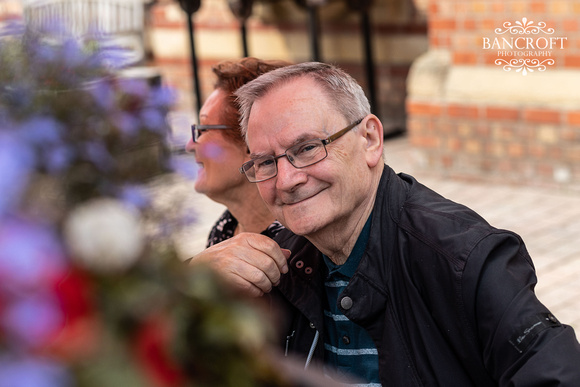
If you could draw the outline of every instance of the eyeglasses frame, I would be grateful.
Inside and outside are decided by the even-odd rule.
[[[243,164],[239,169],[240,173],[245,175],[248,180],[252,183],[257,183],[269,180],[277,176],[278,171],[277,164],[277,160],[285,156],[293,167],[299,169],[307,167],[315,164],[325,159],[328,155],[328,151],[326,150],[326,146],[331,143],[335,141],[354,128],[358,125],[363,121],[364,117],[333,134],[329,136],[325,139],[317,139],[307,140],[298,144],[296,144],[286,149],[285,153],[272,157],[273,161],[275,161],[276,165],[276,174],[266,179],[254,181],[250,181],[249,177],[245,174],[244,166],[250,163],[254,163],[255,160],[251,160]],[[326,155],[321,159],[313,163],[299,167],[296,167],[290,160],[287,155],[288,150],[303,144],[313,141],[318,141],[316,140],[320,140],[325,149]]]
[[[214,130],[222,130],[235,129],[230,126],[226,125],[203,125],[193,124],[192,126],[191,124],[192,138],[193,142],[196,143],[201,135],[202,132],[199,131]],[[197,129],[198,134],[196,137],[195,133]]]

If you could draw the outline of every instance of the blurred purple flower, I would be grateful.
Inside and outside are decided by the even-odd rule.
[[[72,387],[73,385],[71,377],[63,366],[51,360],[38,358],[28,357],[29,358],[12,359],[0,358],[0,387]]]
[[[46,65],[48,63],[52,63],[58,59],[59,55],[55,48],[49,45],[44,44],[35,46],[33,49],[34,54],[36,58],[36,61],[31,63],[31,66],[35,65],[39,71],[43,70],[42,66]]]
[[[48,145],[55,144],[60,142],[64,131],[61,123],[52,117],[48,116],[36,116],[20,124],[19,131],[23,139],[30,143],[44,147]]]
[[[0,217],[15,210],[29,181],[29,174],[34,166],[35,160],[34,154],[31,148],[26,144],[19,142],[17,138],[9,133],[0,133],[0,193]]]
[[[136,116],[130,113],[125,112],[121,111],[113,115],[112,120],[116,127],[120,129],[123,135],[130,138],[138,134],[141,128],[140,123]]]
[[[189,155],[184,155],[182,156],[175,156],[171,158],[171,169],[182,176],[188,179],[194,180],[197,178],[198,170],[199,169],[196,163],[194,158]]]
[[[27,108],[33,101],[33,91],[28,85],[20,84],[14,85],[6,85],[0,89],[0,96],[5,103],[12,108],[11,114],[16,112],[13,110],[23,109]]]
[[[126,94],[141,96],[145,98],[149,92],[149,87],[146,80],[137,78],[120,78],[119,81],[119,87],[120,91]]]
[[[149,98],[148,105],[158,107],[166,106],[170,106],[174,104],[177,98],[177,95],[175,90],[171,88],[162,86],[162,87],[154,88],[151,93]]]
[[[115,105],[115,93],[113,89],[111,84],[105,80],[100,80],[91,83],[88,90],[92,95],[96,103],[101,107],[107,110],[112,110]]]
[[[56,173],[61,172],[67,169],[70,165],[73,159],[75,153],[73,149],[63,144],[59,144],[49,148],[45,149],[44,156],[43,164],[49,173]]]
[[[58,302],[46,289],[41,292],[32,293],[23,297],[13,299],[5,305],[3,312],[0,316],[0,323],[4,331],[7,335],[9,344],[13,346],[15,350],[27,350],[33,348],[39,348],[43,346],[52,338],[61,327],[64,320],[64,315]]]
[[[15,294],[25,293],[32,289],[40,288],[49,284],[66,269],[66,264],[62,249],[56,234],[53,230],[43,226],[39,223],[34,223],[11,216],[5,216],[0,224],[0,288]]]
[[[154,132],[157,132],[163,134],[167,133],[167,125],[165,119],[165,117],[162,112],[155,108],[145,108],[141,113],[141,119],[146,128]]]
[[[80,45],[78,40],[70,37],[63,42],[61,50],[61,60],[69,67],[75,67],[81,65],[85,60],[87,56],[86,52],[83,51]]]
[[[123,186],[119,197],[123,202],[128,203],[137,208],[140,209],[147,207],[150,203],[150,198],[147,191],[144,187],[133,185]]]
[[[113,158],[103,143],[94,141],[96,142],[86,142],[82,148],[84,159],[94,164],[98,168],[102,171],[107,171],[113,168],[115,162]]]

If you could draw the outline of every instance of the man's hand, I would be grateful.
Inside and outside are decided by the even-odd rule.
[[[258,297],[271,291],[272,287],[278,285],[281,275],[288,272],[287,260],[290,255],[290,251],[279,247],[272,239],[260,234],[250,233],[242,233],[210,247],[195,256],[189,261],[189,265],[206,264],[217,272],[233,289],[251,297]]]

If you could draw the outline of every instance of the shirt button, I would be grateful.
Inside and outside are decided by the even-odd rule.
[[[315,329],[315,325],[311,322],[309,324],[310,328]]]
[[[350,338],[346,335],[345,334],[342,338],[343,343],[346,345],[350,344]]]
[[[346,296],[347,297],[342,298],[340,302],[341,307],[346,310],[349,310],[353,305],[353,301],[350,297]]]

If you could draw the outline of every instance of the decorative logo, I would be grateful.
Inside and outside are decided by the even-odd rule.
[[[554,50],[560,50],[564,48],[564,43],[568,37],[553,36],[556,31],[552,28],[548,28],[545,22],[540,22],[536,24],[532,21],[524,17],[521,21],[515,21],[515,25],[508,21],[503,23],[503,28],[500,27],[495,29],[495,38],[483,37],[483,50],[497,50],[497,58],[494,62],[497,66],[502,66],[504,71],[509,71],[514,70],[524,76],[535,71],[544,72],[548,66],[552,66],[557,62],[552,58]]]

